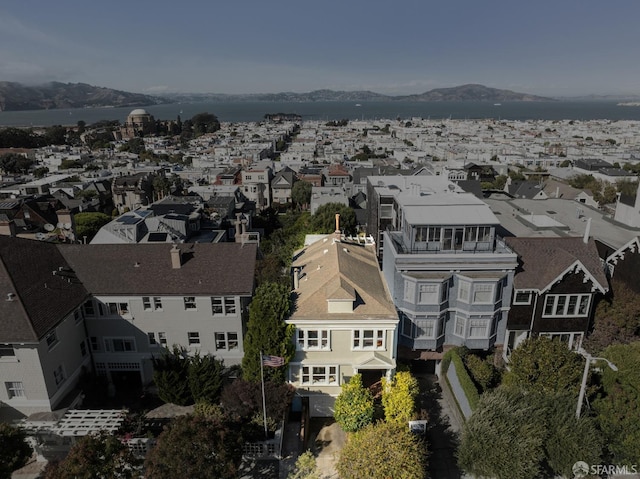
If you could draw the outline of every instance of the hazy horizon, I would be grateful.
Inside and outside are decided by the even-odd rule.
[[[76,0],[54,3],[42,0],[5,0],[0,8],[0,80],[32,84],[49,82],[84,83],[125,91],[150,94],[181,93],[250,94],[291,92],[302,93],[325,89],[337,91],[367,91],[394,96],[418,94],[434,89],[473,84],[548,97],[607,96],[640,96],[640,64],[636,61],[640,32],[635,23],[640,14],[640,3],[635,0],[622,0],[612,3],[581,0],[522,2],[498,0],[488,3],[465,0],[438,2],[403,0],[390,4],[379,0],[339,2],[334,0],[301,5],[250,0],[217,3],[200,1],[143,3],[116,0],[107,5]]]

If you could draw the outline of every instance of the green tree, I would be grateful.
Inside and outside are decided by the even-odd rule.
[[[155,198],[160,199],[165,196],[169,194],[171,189],[171,181],[163,175],[156,175],[152,181],[152,186]]]
[[[86,435],[74,445],[65,459],[58,463],[49,463],[44,474],[45,479],[109,479],[113,478],[132,479],[141,478],[141,460],[136,458],[126,444],[116,437],[105,432],[98,435]]]
[[[212,133],[220,129],[220,123],[218,119],[215,115],[205,112],[203,113],[199,113],[195,115],[191,118],[191,128],[192,128],[194,137],[200,136],[206,133]]]
[[[340,214],[339,223],[339,228],[347,234],[356,234],[356,220],[355,211],[351,207],[338,203],[329,203],[323,205],[318,208],[311,218],[310,225],[313,231],[320,234],[324,233],[326,234],[333,233],[336,228],[335,215]]]
[[[602,389],[598,396],[593,402],[593,406],[596,413],[599,427],[602,432],[609,455],[608,459],[611,463],[632,465],[640,462],[640,394],[640,340],[630,344],[610,346],[602,352],[602,356],[610,360],[619,369],[616,373],[606,366],[602,366]]]
[[[145,143],[143,138],[133,138],[128,140],[125,144],[120,147],[120,151],[126,152],[130,152],[136,154],[140,154],[146,151]]]
[[[298,181],[294,183],[292,188],[291,197],[293,202],[298,208],[302,209],[308,207],[311,198],[312,188],[313,187],[311,183],[304,181]]]
[[[12,153],[8,153],[0,156],[0,167],[4,172],[8,174],[21,173],[26,174],[31,167],[34,163],[34,161],[20,154]]]
[[[363,386],[361,374],[354,374],[348,382],[342,385],[341,392],[336,399],[334,407],[334,417],[336,421],[345,432],[354,432],[359,430],[372,423],[374,412],[374,402],[371,392]]]
[[[250,381],[261,381],[261,353],[285,358],[286,364],[294,355],[293,337],[295,326],[284,323],[291,311],[290,288],[282,284],[266,282],[258,286],[249,307],[249,319],[244,344],[244,356],[242,362],[242,369],[243,377]],[[281,382],[285,380],[285,366],[276,368],[264,367],[264,376],[266,380],[273,380]]]
[[[295,464],[295,468],[287,477],[287,479],[320,479],[320,473],[317,468],[315,457],[311,451],[307,450],[298,457]]]
[[[100,229],[105,225],[111,221],[111,217],[103,213],[95,212],[82,212],[74,215],[75,230],[76,238],[82,242],[85,236],[87,237],[87,243],[90,242]]]
[[[39,179],[45,177],[48,172],[49,174],[49,169],[46,167],[39,167],[35,169],[33,173],[35,177]]]
[[[172,351],[165,352],[162,356],[152,358],[154,372],[153,373],[153,379],[158,391],[158,396],[166,403],[171,403],[179,405],[188,405],[193,404],[194,400],[190,389],[188,379],[189,375],[190,361],[186,356],[185,351],[176,346],[174,346]]]
[[[13,471],[26,465],[32,454],[32,450],[26,441],[26,436],[23,431],[6,423],[0,423],[0,479],[10,479]]]
[[[535,392],[545,392],[549,393],[559,391],[574,392],[577,397],[582,377],[584,365],[584,359],[579,355],[571,351],[564,342],[543,337],[526,339],[521,345],[512,352],[509,365],[510,369],[503,378],[503,384],[518,389]]]
[[[225,374],[224,362],[208,355],[202,356],[198,353],[189,359],[188,378],[189,388],[194,401],[198,402],[202,401],[214,404],[218,403],[224,382]]]
[[[407,371],[400,371],[395,374],[393,378],[389,380],[382,378],[382,401],[386,421],[406,425],[408,421],[414,419],[416,406],[416,402],[419,392],[419,388],[418,381]]]
[[[380,422],[375,424],[370,424],[358,432],[349,435],[346,443],[339,456],[336,467],[341,479],[421,479],[426,477],[426,446],[417,436],[411,433],[406,425]]]
[[[508,176],[506,175],[500,175],[495,178],[495,179],[492,185],[493,189],[503,190],[505,185],[508,178]]]
[[[635,197],[638,189],[638,181],[623,180],[619,180],[616,184],[616,188],[619,193],[626,196]]]
[[[218,419],[202,416],[189,415],[175,418],[159,436],[156,445],[149,453],[145,461],[145,477],[156,479],[173,479],[177,478],[206,479],[212,478],[229,479],[238,478],[238,470],[242,457],[242,439],[237,426],[225,423]]]

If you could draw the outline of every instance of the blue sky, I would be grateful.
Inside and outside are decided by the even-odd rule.
[[[0,81],[39,82],[50,81],[79,82],[142,93],[183,92],[249,93],[294,91],[303,92],[325,88],[336,90],[368,90],[393,95],[420,93],[435,88],[472,83],[549,96],[571,96],[589,94],[640,94],[640,1],[636,0],[540,0],[523,2],[516,0],[394,0],[325,0],[319,1],[265,0],[149,1],[3,0],[0,4]]]

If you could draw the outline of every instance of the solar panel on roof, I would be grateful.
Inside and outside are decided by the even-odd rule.
[[[123,216],[119,218],[116,220],[120,223],[125,224],[134,224],[141,220],[140,219],[133,216]]]
[[[157,233],[150,233],[148,236],[148,242],[166,242],[167,237],[168,233],[159,233],[155,232]]]

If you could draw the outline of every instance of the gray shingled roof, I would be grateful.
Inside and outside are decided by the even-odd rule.
[[[224,243],[211,244],[199,243],[178,245],[183,253],[183,266],[173,270],[170,256],[171,244],[161,244],[138,244],[60,245],[60,250],[90,293],[98,295],[164,295],[251,294],[253,290],[254,273],[257,251],[257,244]]]
[[[543,290],[547,287],[573,264],[578,260],[588,272],[600,284],[596,285],[606,290],[608,285],[603,266],[594,240],[592,238],[585,244],[582,237],[537,237],[533,238],[515,237],[506,238],[506,244],[517,253],[521,262],[521,266],[514,278],[515,289],[530,289]]]
[[[63,275],[72,276],[67,270],[69,266],[59,251],[57,245],[40,241],[0,236],[0,342],[32,342],[40,339],[66,315],[83,303],[89,294],[83,285],[76,281],[70,282],[62,276],[52,274],[63,268]],[[9,293],[15,295],[9,300]]]

